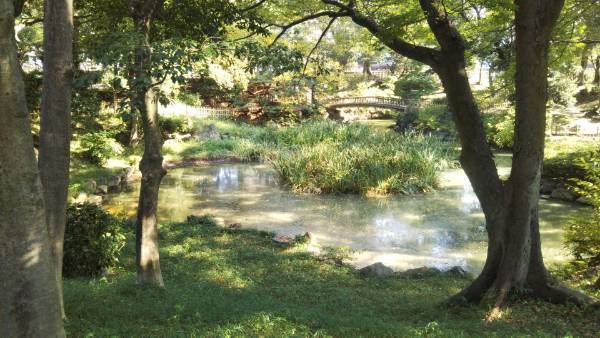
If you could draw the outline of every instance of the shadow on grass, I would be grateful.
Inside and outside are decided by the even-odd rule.
[[[487,306],[445,309],[438,304],[463,286],[469,281],[442,276],[422,279],[362,278],[350,267],[326,263],[298,248],[284,249],[273,244],[268,233],[253,231],[234,231],[192,222],[165,225],[161,230],[161,262],[166,286],[164,290],[135,285],[132,242],[127,247],[123,264],[126,270],[117,271],[111,278],[98,280],[82,279],[68,280],[65,284],[65,297],[68,316],[67,330],[71,336],[115,336],[128,337],[151,336],[165,337],[188,336],[251,336],[274,337],[334,336],[338,337],[359,336],[395,337],[416,336],[546,336],[567,335],[592,336],[599,328],[598,314],[562,306],[554,306],[541,303],[521,303],[515,305],[504,319],[489,325],[483,324]]]

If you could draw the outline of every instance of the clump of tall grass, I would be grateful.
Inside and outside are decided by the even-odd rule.
[[[294,140],[294,146],[279,151],[271,161],[284,182],[288,184],[293,190],[311,193],[356,193],[366,195],[376,195],[400,193],[409,194],[431,190],[438,184],[438,172],[452,164],[455,155],[451,147],[439,138],[417,134],[375,133],[366,126],[354,125],[338,125],[328,122],[306,124],[294,129],[288,129],[282,132],[284,140]]]
[[[245,161],[263,161],[270,162],[280,175],[282,181],[296,191],[311,193],[354,193],[366,195],[409,194],[431,190],[437,186],[439,171],[452,165],[456,156],[454,145],[443,142],[440,138],[414,133],[400,134],[392,132],[376,132],[367,126],[355,124],[344,124],[320,120],[309,120],[295,127],[279,128],[274,126],[260,127],[228,121],[216,121],[204,120],[198,122],[197,129],[213,122],[222,135],[222,140],[209,140],[191,143],[175,151],[184,157],[201,157],[210,159],[222,157],[230,157]]]

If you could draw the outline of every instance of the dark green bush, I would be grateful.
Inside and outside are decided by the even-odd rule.
[[[446,104],[431,104],[419,109],[416,120],[414,122],[415,127],[419,130],[428,131],[436,131],[455,132],[455,127],[451,113]]]
[[[576,98],[578,87],[575,81],[571,79],[568,75],[562,74],[558,72],[551,72],[551,73],[548,79],[548,98],[552,103],[564,106],[573,106],[576,102]]]
[[[190,133],[192,128],[189,126],[185,117],[176,116],[172,117],[161,117],[160,122],[161,132],[163,133],[163,137],[167,137],[168,135],[177,133],[184,134]]]
[[[119,254],[125,243],[125,237],[122,232],[122,221],[116,219],[94,204],[85,203],[70,205],[67,210],[67,221],[64,244],[63,274],[68,277],[87,276],[98,276],[102,270],[113,266],[118,263]]]
[[[123,148],[114,138],[114,134],[106,131],[99,132],[91,133],[81,136],[80,141],[80,145],[82,149],[82,154],[84,158],[92,163],[100,165],[104,164],[109,158],[119,155],[123,152]]]
[[[576,192],[583,196],[594,208],[593,216],[581,217],[570,223],[565,234],[565,239],[566,245],[576,259],[577,263],[581,263],[591,268],[600,266],[600,166],[600,158],[596,157],[585,160],[581,160],[578,164],[586,173],[584,179],[574,179]]]
[[[434,93],[437,87],[433,76],[425,72],[413,72],[404,77],[403,77],[396,82],[394,90],[395,95],[399,96],[405,99],[419,99],[420,97]]]
[[[514,139],[514,112],[510,111],[499,113],[493,113],[483,114],[483,120],[486,133],[489,144],[499,149],[508,149],[512,148]]]

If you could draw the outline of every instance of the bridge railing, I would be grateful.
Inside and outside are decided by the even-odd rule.
[[[349,105],[387,105],[399,107],[405,107],[409,105],[408,101],[400,98],[390,97],[368,96],[363,97],[355,97],[335,98],[325,101],[326,104],[330,106]]]
[[[174,116],[182,116],[192,118],[234,118],[242,112],[249,112],[251,113],[256,112],[262,108],[258,107],[239,108],[225,107],[194,106],[179,103],[175,103],[167,106],[160,106],[159,113],[163,116],[171,117]]]

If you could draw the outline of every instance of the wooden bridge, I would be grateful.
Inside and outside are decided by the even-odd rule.
[[[373,107],[396,110],[406,112],[410,106],[410,101],[393,97],[377,97],[373,96],[371,97],[357,97],[335,98],[324,102],[328,109],[359,107]]]

